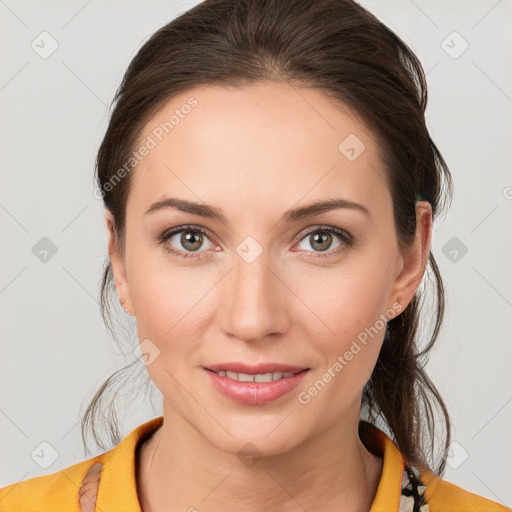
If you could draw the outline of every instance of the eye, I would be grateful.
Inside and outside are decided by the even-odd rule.
[[[316,258],[321,257],[327,257],[339,254],[347,247],[351,245],[352,241],[352,236],[343,230],[332,227],[322,226],[308,232],[304,235],[300,242],[307,241],[312,250],[306,248],[307,251],[316,253],[312,257]],[[323,255],[322,253],[326,252],[332,244],[335,237],[342,241],[332,250]]]
[[[189,225],[178,227],[166,231],[155,240],[163,246],[165,251],[182,258],[199,258],[204,251],[200,250],[206,242],[206,249],[213,247],[214,245],[209,238],[210,234],[208,230],[198,226]],[[307,240],[311,249],[304,249],[308,252],[312,252],[315,254],[309,257],[319,258],[327,257],[339,254],[346,248],[352,244],[352,236],[348,233],[341,229],[327,226],[321,226],[307,232],[302,238],[299,244]],[[333,250],[327,252],[336,237],[341,241]],[[218,247],[215,251],[220,251]]]
[[[196,226],[188,225],[174,228],[163,233],[157,240],[163,246],[165,251],[176,255],[183,258],[199,258],[204,251],[199,251],[204,244],[206,240],[210,244],[207,248],[214,246],[208,238],[209,233],[206,229]],[[175,249],[176,245],[179,249]]]

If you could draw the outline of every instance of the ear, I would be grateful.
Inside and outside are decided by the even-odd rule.
[[[108,249],[118,298],[122,302],[122,306],[127,313],[133,316],[132,302],[126,273],[125,262],[120,250],[118,240],[114,229],[115,221],[113,216],[110,210],[106,209],[105,214],[105,220],[108,232]]]
[[[416,204],[416,230],[415,239],[413,245],[407,249],[405,254],[402,255],[402,264],[394,283],[390,298],[391,302],[389,308],[393,304],[400,303],[401,309],[397,312],[397,316],[408,306],[421,282],[427,264],[430,251],[432,232],[432,211],[430,203],[426,201],[418,201]]]

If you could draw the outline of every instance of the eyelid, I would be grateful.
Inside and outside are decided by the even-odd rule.
[[[210,238],[216,239],[215,235],[207,228],[198,225],[190,224],[184,224],[186,225],[176,226],[166,230],[160,235],[156,237],[156,240],[161,240],[167,238],[166,239],[176,234],[187,230],[200,232],[206,235]]]
[[[315,224],[317,225],[310,226],[302,231],[298,237],[298,241],[300,241],[305,237],[311,234],[316,232],[323,231],[332,232],[343,238],[347,238],[347,241],[352,241],[353,237],[349,232],[341,228],[338,228],[334,226],[323,224]]]

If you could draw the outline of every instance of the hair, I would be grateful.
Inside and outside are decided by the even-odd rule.
[[[142,46],[129,65],[113,100],[111,117],[96,157],[95,178],[105,206],[115,218],[114,234],[124,255],[126,207],[132,176],[129,172],[112,186],[120,170],[129,161],[144,127],[163,106],[178,94],[199,86],[216,85],[239,87],[267,80],[316,89],[357,113],[376,136],[393,203],[393,215],[398,245],[401,251],[411,246],[415,237],[417,199],[426,200],[431,204],[433,219],[452,201],[453,183],[448,167],[429,134],[425,120],[427,97],[426,78],[421,64],[411,49],[393,32],[363,7],[350,0],[205,0],[156,31]],[[385,338],[372,374],[362,391],[362,406],[368,410],[368,418],[374,425],[380,420],[409,462],[443,476],[450,442],[450,421],[447,409],[437,389],[424,370],[428,355],[438,336],[444,314],[445,304],[443,283],[434,255],[430,250],[425,273],[433,289],[433,304],[426,312],[427,323],[431,328],[424,347],[420,351],[420,330],[425,292],[421,284],[403,312],[389,321]],[[91,400],[82,419],[82,440],[87,451],[85,432],[90,428],[99,447],[107,449],[96,431],[96,420],[100,414],[108,425],[111,443],[117,444],[120,440],[115,407],[102,405],[106,391],[114,386],[120,375],[139,363],[137,359],[107,379]],[[110,260],[108,255],[103,270],[100,307],[105,324],[116,339],[109,299],[116,293]],[[439,410],[446,430],[444,444],[436,466],[435,443],[437,439],[435,409]]]

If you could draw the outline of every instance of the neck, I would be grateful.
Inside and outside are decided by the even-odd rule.
[[[169,512],[188,510],[235,512],[242,510],[249,512],[311,510],[357,512],[370,510],[382,473],[382,459],[368,452],[358,435],[358,416],[353,420],[339,423],[282,454],[258,458],[256,462],[243,464],[237,455],[220,450],[205,439],[180,416],[168,407],[164,411],[164,423],[140,448],[137,481],[138,494],[143,512]]]

